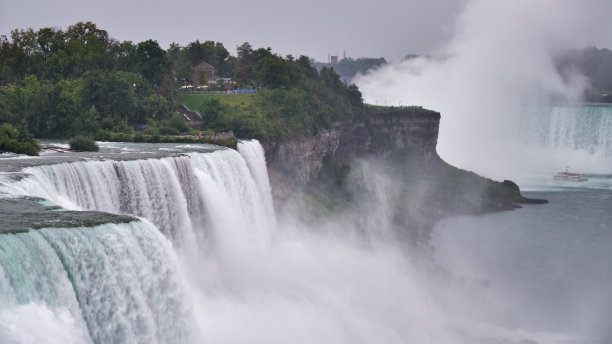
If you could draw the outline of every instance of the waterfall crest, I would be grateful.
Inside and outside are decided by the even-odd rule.
[[[147,218],[152,222],[166,235],[172,238],[176,236],[182,239],[193,237],[190,211],[194,212],[198,205],[198,197],[189,189],[191,173],[186,157],[125,161],[92,161],[67,163],[30,167],[23,170],[29,177],[12,186],[12,193],[45,198],[67,209],[80,210],[94,210],[122,214],[131,214]]]
[[[12,194],[40,197],[51,201],[65,208],[75,210],[93,210],[114,213],[136,215],[148,219],[159,228],[161,232],[179,245],[192,243],[206,232],[210,232],[211,222],[218,226],[235,227],[238,222],[243,229],[248,222],[258,231],[264,231],[275,224],[274,214],[263,150],[258,142],[253,140],[239,144],[240,153],[229,149],[223,149],[210,153],[189,153],[185,156],[141,160],[121,161],[106,160],[66,163],[29,167],[23,170],[27,177],[4,187],[4,191]],[[233,215],[225,214],[229,210]]]

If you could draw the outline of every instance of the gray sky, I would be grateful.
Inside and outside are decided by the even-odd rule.
[[[149,39],[157,40],[162,47],[167,48],[172,41],[184,45],[197,39],[201,41],[210,40],[222,42],[233,56],[236,52],[236,46],[246,41],[256,48],[269,46],[275,52],[297,56],[303,54],[321,61],[326,61],[328,53],[359,57],[385,57],[389,59],[398,59],[409,53],[427,54],[435,50],[450,34],[453,21],[464,0],[364,0],[360,1],[338,0],[287,1],[271,0],[196,1],[192,0],[173,1],[89,0],[0,0],[0,34],[9,35],[11,30],[18,28],[58,27],[63,29],[79,21],[91,21],[109,32],[110,36],[121,41],[130,40],[136,43]]]

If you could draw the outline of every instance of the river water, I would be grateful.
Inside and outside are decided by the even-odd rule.
[[[438,223],[433,235],[432,244],[436,249],[435,258],[438,263],[458,275],[486,281],[485,295],[497,301],[496,313],[506,326],[533,330],[568,333],[567,341],[581,343],[608,343],[612,338],[612,298],[609,290],[612,280],[612,175],[592,175],[588,182],[579,183],[550,181],[532,191],[524,192],[525,196],[548,199],[550,203],[543,205],[527,205],[515,211],[477,216],[462,216],[447,219]]]
[[[612,282],[612,121],[612,107],[596,104],[585,104],[580,106],[539,106],[531,107],[515,118],[514,126],[507,131],[507,137],[503,143],[492,143],[491,148],[505,153],[498,164],[503,165],[502,173],[518,182],[525,196],[548,199],[550,203],[542,205],[526,205],[516,211],[475,216],[464,216],[447,219],[437,224],[432,237],[436,262],[457,275],[484,282],[479,294],[466,297],[476,317],[485,318],[508,328],[523,329],[543,333],[541,342],[608,343],[612,340],[612,298],[608,288]],[[554,181],[552,175],[569,167],[570,171],[590,174],[587,182]],[[489,161],[489,166],[495,166],[497,161]]]

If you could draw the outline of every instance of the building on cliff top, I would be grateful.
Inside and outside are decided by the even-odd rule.
[[[215,78],[215,72],[214,67],[211,66],[211,65],[204,61],[202,61],[197,65],[193,68],[193,72],[191,78],[192,83],[195,85],[199,84],[199,74],[202,69],[205,73],[207,81],[210,82],[214,80]]]

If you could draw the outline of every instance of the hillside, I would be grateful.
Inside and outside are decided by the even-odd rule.
[[[1,36],[0,41],[0,119],[11,131],[25,123],[26,134],[39,138],[66,138],[82,135],[100,140],[135,140],[136,134],[154,138],[164,135],[194,134],[201,130],[230,131],[243,138],[278,139],[298,134],[313,134],[330,126],[333,121],[367,116],[358,86],[343,83],[337,73],[328,68],[316,69],[308,57],[280,56],[268,48],[253,48],[248,42],[240,45],[237,56],[231,56],[221,43],[197,40],[185,46],[174,44],[164,51],[154,39],[135,44],[129,41],[120,42],[109,37],[107,31],[90,22],[78,22],[64,30],[53,27],[38,29],[17,29],[11,32],[11,37]],[[245,88],[257,90],[257,94],[228,96],[220,95],[200,97],[179,94],[187,84],[213,90],[240,89]],[[182,117],[175,112],[181,102],[203,115],[204,121],[200,128],[188,128]],[[205,73],[196,66],[207,66],[210,70]]]

